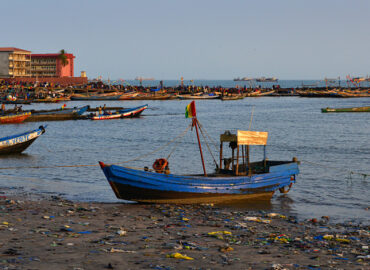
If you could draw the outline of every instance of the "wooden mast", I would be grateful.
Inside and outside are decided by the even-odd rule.
[[[197,137],[199,148],[200,153],[201,157],[202,163],[204,174],[204,176],[208,176],[207,175],[205,167],[203,155],[201,145],[199,136],[198,125],[197,118],[195,117],[193,117],[193,126],[195,126]]]
[[[195,126],[197,137],[199,149],[202,162],[203,169],[204,173],[204,176],[208,176],[207,175],[205,167],[203,155],[201,146],[199,134],[198,127],[198,121],[196,115],[196,110],[195,103],[193,100],[191,103],[193,108],[192,109],[192,124],[193,128]]]

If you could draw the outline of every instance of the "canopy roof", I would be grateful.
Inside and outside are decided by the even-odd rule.
[[[248,131],[243,131],[239,130],[238,129],[237,134],[238,135],[232,134],[228,131],[227,131],[223,134],[222,134],[220,138],[221,142],[236,142],[238,146],[239,145],[266,145],[267,143],[268,136],[268,132]]]

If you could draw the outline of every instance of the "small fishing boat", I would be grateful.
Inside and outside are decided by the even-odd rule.
[[[245,96],[248,97],[254,97],[269,96],[273,94],[274,92],[275,94],[275,90],[271,90],[267,91],[256,91],[248,93],[245,93]]]
[[[31,100],[21,99],[16,99],[18,100],[13,101],[15,100],[1,100],[0,103],[7,104],[27,104],[27,105],[31,104]]]
[[[87,106],[70,108],[66,108],[64,107],[59,109],[49,110],[31,111],[31,115],[26,120],[25,118],[25,122],[49,121],[73,120],[77,119],[88,110],[90,106],[88,104]]]
[[[206,174],[198,129],[203,133],[196,116],[195,105],[194,101],[187,106],[186,116],[193,119],[191,125],[196,130],[204,175],[185,175],[171,174],[168,160],[163,158],[155,160],[152,171],[146,167],[142,170],[116,165],[108,165],[102,162],[98,162],[117,198],[139,202],[160,203],[230,203],[241,201],[270,199],[276,190],[285,193],[289,191],[299,172],[298,162],[294,157],[292,161],[268,161],[264,150],[264,159],[257,162],[250,162],[249,149],[250,145],[262,145],[266,147],[268,132],[240,131],[232,135],[228,130],[220,136],[220,161],[214,173]],[[224,151],[223,146],[227,142],[232,152],[231,158],[224,158]]]
[[[119,93],[112,93],[114,94],[108,93],[110,94],[103,94],[91,95],[77,94],[71,95],[70,99],[73,100],[119,100],[121,96],[121,94]]]
[[[131,100],[138,96],[140,94],[137,92],[130,92],[126,93],[123,93],[119,98],[119,100]]]
[[[173,96],[171,94],[167,94],[163,93],[157,94],[158,93],[154,94],[150,93],[150,94],[143,93],[138,95],[131,99],[134,100],[167,100],[172,98]]]
[[[188,94],[182,95],[178,95],[177,98],[182,99],[195,99],[193,100],[202,99],[200,100],[207,99],[220,99],[220,96],[212,93],[208,94],[203,94],[204,93],[200,94],[193,94],[195,95]]]
[[[0,124],[10,124],[21,123],[27,119],[27,118],[31,116],[31,113],[29,112],[25,112],[27,113],[8,114],[9,115],[0,116]]]
[[[147,104],[145,105],[133,108],[129,108],[121,110],[111,113],[107,112],[102,114],[94,115],[92,115],[91,119],[94,120],[109,120],[113,119],[139,117],[142,112],[146,109],[147,109],[148,105]]]
[[[33,130],[22,133],[6,137],[0,138],[0,154],[4,155],[9,154],[15,154],[23,152],[26,148],[30,146],[37,138],[45,132],[45,130],[46,126],[41,126],[37,129]]]
[[[243,99],[244,97],[244,95],[240,95],[242,94],[238,95],[227,95],[221,96],[221,100],[223,101],[232,100],[236,100]]]
[[[350,112],[370,112],[370,107],[368,106],[366,107],[360,107],[342,108],[332,108],[326,107],[328,108],[323,108],[321,109],[322,113],[329,113]]]
[[[34,99],[31,101],[34,103],[56,103],[64,101],[69,101],[70,99],[70,97],[54,97],[48,96],[44,98],[40,98]]]

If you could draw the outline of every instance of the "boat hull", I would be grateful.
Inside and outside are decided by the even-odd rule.
[[[22,152],[26,149],[40,136],[45,132],[45,128],[41,125],[38,129],[30,131],[24,133],[11,136],[2,138],[0,138],[0,155],[18,154]]]
[[[0,124],[11,124],[22,123],[24,121],[29,117],[30,117],[31,113],[24,113],[22,114],[11,115],[1,116],[0,119]]]
[[[270,200],[274,193],[274,191],[268,192],[255,192],[251,194],[243,194],[241,195],[237,194],[217,193],[219,194],[209,193],[197,193],[187,192],[165,191],[161,191],[145,188],[139,188],[128,185],[121,184],[117,182],[113,181],[108,181],[117,198],[126,200],[149,203],[169,203],[188,204],[211,203],[228,203],[241,201],[256,200]]]
[[[180,99],[186,100],[190,99],[191,100],[196,100],[194,99],[198,100],[198,99],[202,100],[207,99],[220,99],[220,96],[218,95],[178,95],[177,98]]]
[[[73,95],[69,98],[72,100],[119,100],[121,96],[120,94],[118,95],[103,95],[89,96],[77,95]]]
[[[65,109],[45,111],[35,112],[31,114],[31,116],[26,119],[25,118],[25,122],[29,122],[50,121],[55,121],[74,120],[79,119],[81,115],[87,111],[89,107],[88,104],[87,106],[76,108]]]
[[[103,114],[91,117],[92,120],[108,120],[115,119],[126,118],[139,117],[142,112],[148,107],[148,105],[144,105],[139,107],[126,109],[117,111],[116,113],[110,114]]]
[[[367,107],[361,107],[343,108],[325,108],[321,109],[323,113],[332,113],[349,112],[370,112],[370,108],[369,106]]]
[[[275,166],[270,167],[270,172],[251,176],[207,176],[187,176],[168,174],[164,174],[146,171],[137,170],[115,165],[107,165],[100,163],[102,169],[109,183],[117,198],[141,202],[164,203],[229,203],[237,201],[251,200],[269,200],[276,190],[289,186],[295,181],[295,175],[299,173],[298,167],[297,163],[291,162]]]

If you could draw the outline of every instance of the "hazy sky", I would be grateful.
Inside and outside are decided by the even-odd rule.
[[[105,78],[116,79],[132,79],[137,76],[152,77],[159,79],[178,79],[182,76],[186,79],[230,79],[240,76],[245,77],[274,76],[280,79],[322,79],[326,77],[364,76],[370,73],[370,0],[234,0],[134,0],[130,1],[118,0],[62,0],[2,0],[0,4],[1,12],[0,20],[1,24],[0,47],[15,47],[30,50],[34,53],[57,53],[61,48],[75,55],[75,76],[79,76],[81,70],[85,70],[90,79],[101,75]]]

